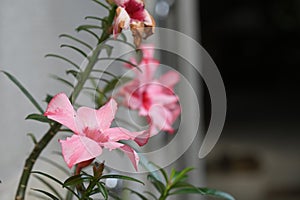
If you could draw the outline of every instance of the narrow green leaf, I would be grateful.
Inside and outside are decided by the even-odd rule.
[[[200,190],[206,195],[214,196],[217,197],[222,198],[228,200],[235,200],[235,198],[231,195],[222,191],[217,190],[213,189],[205,188],[197,188]]]
[[[114,46],[107,45],[103,45],[103,47],[106,51],[108,57],[110,57],[112,53],[113,47]]]
[[[158,198],[152,193],[148,191],[145,191],[143,192],[151,196],[153,199],[158,200]]]
[[[50,57],[57,58],[67,62],[68,63],[72,65],[77,69],[80,70],[80,66],[75,63],[72,61],[62,56],[55,54],[48,54],[44,56],[47,57],[45,58]]]
[[[149,174],[148,177],[148,179],[157,190],[160,194],[163,194],[165,190],[166,187],[165,186],[162,182],[156,179],[153,175]]]
[[[94,2],[107,9],[110,10],[109,6],[108,6],[97,0],[91,0]]]
[[[129,64],[130,65],[134,67],[139,68],[138,65],[135,64],[127,60],[119,58],[100,58],[97,60],[109,60],[118,61]]]
[[[24,119],[29,120],[34,120],[45,123],[49,123],[54,122],[45,116],[41,114],[31,114],[29,115]]]
[[[194,169],[189,167],[187,168],[186,168],[179,172],[176,172],[171,180],[173,185],[174,184],[175,184],[180,181],[186,178],[187,176],[186,174],[192,170]]]
[[[76,28],[77,31],[85,30],[94,29],[102,29],[102,27],[95,25],[88,24],[86,25],[82,25]]]
[[[63,187],[64,183],[63,185],[63,182],[60,181],[54,177],[45,173],[38,171],[33,171],[30,173],[34,174],[38,174],[46,177],[52,180],[57,183]],[[80,198],[73,190],[68,187],[65,187],[66,189],[73,193],[76,197]]]
[[[161,173],[163,176],[166,183],[168,183],[168,178],[167,173],[164,169],[152,162],[151,163],[151,164],[158,168]]]
[[[39,159],[52,165],[53,166],[54,166],[58,169],[65,173],[66,175],[70,176],[70,174],[69,170],[68,170],[63,166],[54,161],[54,160],[44,157],[40,156],[42,157],[39,157]],[[58,155],[61,156],[61,155],[62,154]]]
[[[140,64],[143,58],[143,51],[140,49],[136,49],[136,60],[138,64]]]
[[[148,200],[145,196],[138,192],[129,188],[124,188],[124,190],[127,190],[136,195],[143,200]]]
[[[28,90],[24,88],[22,84],[12,75],[9,73],[5,71],[0,70],[0,72],[4,73],[15,85],[19,88],[22,92],[30,101],[37,109],[39,111],[42,113],[45,111],[42,108],[37,102],[34,98],[28,91]]]
[[[114,199],[117,200],[123,200],[115,194],[110,191],[108,191],[109,196]]]
[[[127,45],[133,49],[135,50],[136,49],[135,45],[131,44],[133,43],[126,42],[128,41],[123,39],[120,39],[116,38],[118,39],[111,38],[107,40],[110,40],[108,41],[115,42],[119,42]],[[120,35],[122,35],[121,33]],[[124,37],[126,37],[125,35]]]
[[[101,73],[106,74],[113,77],[114,78],[118,78],[118,76],[117,76],[112,73],[108,72],[104,70],[95,69],[91,71],[96,72],[97,72]]]
[[[78,80],[80,80],[81,76],[81,72],[79,72],[75,70],[70,70],[66,71],[67,76],[69,74],[74,75],[72,76]]]
[[[38,143],[36,138],[34,134],[30,133],[28,133],[27,136],[29,136],[32,140],[34,144],[37,144]],[[0,182],[1,184],[1,180]]]
[[[220,191],[212,189],[204,188],[190,187],[186,187],[188,188],[182,188],[175,191],[169,194],[170,195],[187,194],[194,194],[207,195],[216,197],[221,198],[228,200],[235,200],[234,197],[227,193]]]
[[[49,104],[49,103],[53,97],[53,95],[51,95],[47,94],[45,100],[45,102]]]
[[[38,189],[31,189],[37,192],[43,193],[45,195],[49,197],[53,200],[59,200],[59,198],[58,198],[52,194],[48,192]]]
[[[107,22],[107,19],[106,18],[102,18],[94,16],[86,16],[85,19],[93,19],[98,20],[102,22],[105,21],[103,22]]]
[[[144,184],[143,182],[139,180],[128,176],[113,174],[107,174],[109,175],[104,175],[100,178],[102,179],[113,178],[118,179],[131,181],[139,183],[144,185]]]
[[[95,37],[98,42],[100,39],[97,34],[90,30],[85,28],[81,27],[81,29],[76,28],[78,29],[76,29],[77,32],[84,31],[88,33],[94,37]]]
[[[47,188],[48,186],[48,189],[56,195],[59,199],[63,199],[59,192],[47,181],[42,178],[38,176],[35,176],[35,178],[45,185]]]
[[[77,42],[87,47],[88,49],[93,50],[92,46],[91,46],[85,42],[73,36],[66,34],[62,34],[58,37],[63,38],[68,38]]]
[[[125,42],[127,42],[127,38],[125,34],[122,32],[121,31],[120,36],[123,40]],[[133,47],[135,46],[133,45],[132,45]],[[131,43],[130,42],[130,44],[131,44]]]
[[[72,87],[70,88],[74,88],[73,84],[66,80],[56,75],[53,75],[50,77],[54,78],[54,79],[59,81],[65,84],[66,85]]]
[[[97,183],[97,190],[96,191],[100,192],[104,198],[106,200],[108,199],[108,192],[106,188],[103,184],[104,183],[98,182]]]
[[[88,180],[92,180],[93,178],[94,177],[84,175],[82,174],[78,174],[80,175],[76,175],[72,176],[65,180],[63,187],[71,186],[74,185],[78,185]]]
[[[78,48],[74,46],[65,44],[63,44],[59,47],[64,48],[65,47],[70,48],[76,51],[82,55],[83,55],[84,58],[88,57],[87,56],[87,54],[85,52]]]

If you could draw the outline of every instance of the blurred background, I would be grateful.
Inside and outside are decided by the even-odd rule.
[[[300,200],[300,138],[299,134],[300,126],[299,104],[300,96],[298,90],[300,82],[298,71],[300,63],[300,0],[294,0],[239,0],[218,1],[214,0],[158,0],[154,1],[146,0],[148,9],[156,18],[158,26],[180,31],[198,41],[212,57],[221,72],[227,93],[227,119],[221,138],[210,154],[203,161],[196,158],[201,142],[196,141],[175,165],[180,168],[192,165],[198,169],[192,179],[195,183],[229,192],[239,200]],[[88,14],[101,15],[103,11],[92,3],[85,0],[29,0],[25,1],[11,0],[0,0],[0,68],[9,71],[21,80],[31,91],[37,99],[45,99],[44,87],[51,93],[68,89],[48,77],[50,73],[64,76],[65,67],[60,61],[46,60],[42,57],[49,52],[60,52],[58,35],[62,33],[73,33],[74,28],[84,21],[83,18]],[[25,133],[36,132],[38,139],[45,128],[44,126],[32,126],[32,122],[24,121],[24,117],[31,113],[33,109],[16,87],[2,75],[0,75],[0,124],[1,128],[0,153],[0,199],[12,199],[23,164],[32,147],[32,143]],[[195,88],[199,89],[199,97],[203,100],[202,111],[205,116],[203,127],[209,123],[210,115],[210,98],[200,77],[191,75],[192,71],[187,73]],[[48,170],[48,164],[40,160],[36,167]],[[42,155],[51,159],[59,159],[46,150]],[[162,56],[162,63],[175,63],[167,56]],[[53,142],[48,149],[59,150],[59,146]],[[185,199],[199,199],[196,195]],[[76,60],[80,63],[80,58],[72,57]],[[196,155],[191,158],[191,153]]]
[[[300,1],[296,0],[244,0],[240,1],[234,0],[225,1],[209,0],[200,0],[200,13],[201,43],[213,58],[222,74],[226,89],[228,101],[227,119],[221,138],[215,148],[207,158],[207,177],[208,185],[218,186],[232,192],[238,199],[243,200],[253,199],[260,200],[293,200],[300,199],[300,161],[299,157],[300,149],[300,108],[299,104],[300,100],[299,90],[300,82],[299,76],[300,58]]]

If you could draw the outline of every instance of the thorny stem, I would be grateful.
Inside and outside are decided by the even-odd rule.
[[[30,176],[32,170],[35,162],[43,150],[57,133],[60,129],[62,125],[58,123],[54,123],[41,139],[35,146],[28,158],[26,160],[24,168],[20,179],[15,198],[15,200],[24,200],[27,186]],[[103,30],[102,34],[98,42],[97,46],[90,57],[87,57],[88,63],[83,73],[81,78],[75,87],[73,92],[70,96],[71,101],[74,103],[76,99],[79,95],[94,66],[96,63],[101,50],[101,43],[105,41],[109,38],[111,34],[109,30],[113,22],[115,14],[115,7],[112,7],[109,13],[107,20],[107,24]]]

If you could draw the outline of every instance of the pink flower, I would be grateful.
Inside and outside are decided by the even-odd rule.
[[[63,157],[67,164],[70,168],[76,164],[85,163],[85,162],[93,159],[102,154],[102,149],[106,148],[110,150],[117,149],[123,150],[129,157],[136,170],[139,160],[139,158],[136,152],[130,147],[120,143],[117,141],[124,140],[134,140],[139,135],[143,134],[143,132],[130,132],[123,128],[118,127],[110,128],[112,122],[114,118],[117,108],[117,103],[112,99],[99,109],[97,110],[86,107],[80,107],[76,113],[67,96],[63,93],[59,93],[51,100],[44,115],[51,119],[64,125],[74,132],[74,135],[65,139],[67,140],[58,140],[61,144]]]
[[[147,117],[150,123],[150,130],[148,135],[144,135],[137,138],[136,141],[138,144],[143,145],[147,142],[148,138],[155,135],[160,131],[166,131],[170,133],[174,132],[172,125],[176,120],[181,112],[180,106],[178,102],[179,100],[174,91],[174,87],[180,79],[178,73],[174,71],[169,71],[157,79],[154,78],[154,74],[159,65],[159,62],[153,58],[153,46],[144,46],[141,47],[144,55],[143,59],[139,65],[139,69],[133,68],[136,75],[135,79],[124,85],[120,90],[118,94],[124,98],[123,104],[131,109],[139,111],[139,115]],[[136,62],[133,59],[132,62]]]
[[[141,45],[142,38],[146,38],[152,34],[154,33],[155,22],[153,18],[148,12],[145,8],[144,1],[142,0],[114,0],[114,1],[118,6],[117,10],[116,11],[116,16],[114,22],[113,33],[114,37],[118,37],[117,36],[122,30],[123,29],[127,29],[130,27],[134,38],[134,42],[137,47]]]

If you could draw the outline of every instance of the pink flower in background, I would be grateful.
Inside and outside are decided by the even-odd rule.
[[[180,78],[178,73],[174,71],[169,71],[157,79],[154,78],[154,74],[159,65],[159,62],[153,58],[153,46],[144,46],[141,47],[144,55],[143,59],[139,65],[139,69],[127,65],[127,67],[131,67],[135,73],[136,77],[131,81],[120,88],[119,95],[124,98],[123,104],[131,109],[139,111],[139,115],[147,117],[150,124],[150,131],[146,133],[149,134],[138,137],[136,141],[139,145],[144,145],[149,137],[156,135],[160,131],[166,131],[170,133],[174,132],[172,125],[176,120],[181,112],[178,96],[174,92],[174,86],[178,83]],[[134,63],[136,61],[130,60]]]
[[[117,36],[122,30],[123,29],[127,29],[130,27],[134,37],[134,42],[136,46],[140,46],[142,39],[142,38],[146,38],[152,34],[154,33],[155,22],[153,18],[148,12],[145,8],[144,1],[142,0],[114,0],[114,1],[118,6],[117,10],[116,11],[116,16],[114,22],[113,33],[114,37],[118,37]]]
[[[136,152],[130,147],[120,143],[117,141],[124,140],[133,140],[144,132],[130,132],[123,128],[118,127],[110,128],[112,122],[115,116],[117,108],[117,103],[112,99],[99,109],[97,110],[86,107],[80,107],[76,113],[67,96],[63,93],[59,93],[51,100],[44,115],[51,119],[64,125],[74,132],[72,136],[60,141],[62,149],[62,153],[65,161],[70,168],[76,164],[84,163],[97,157],[102,154],[102,149],[106,148],[110,150],[116,149],[120,149],[124,151],[124,153],[128,155],[136,170],[137,169],[139,158]]]

